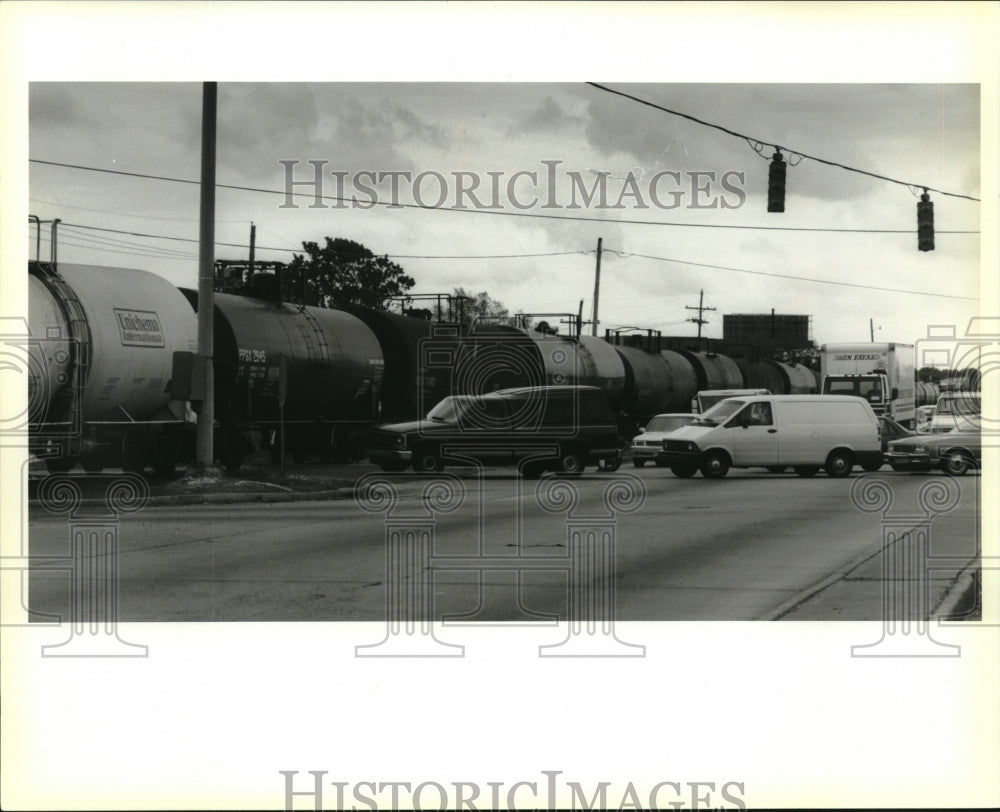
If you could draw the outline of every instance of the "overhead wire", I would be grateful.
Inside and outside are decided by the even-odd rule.
[[[583,222],[593,222],[616,225],[634,225],[668,227],[822,233],[912,234],[915,229],[886,229],[773,226],[657,221],[592,217],[577,215],[539,214],[522,211],[501,211],[485,209],[428,206],[415,203],[386,202],[376,199],[364,202],[372,208],[378,207],[412,209],[535,219]],[[197,185],[201,182],[197,180],[176,178],[36,159],[28,159],[32,163],[146,179]],[[340,196],[272,189],[216,183],[215,188],[292,197],[305,197],[341,203],[352,203],[354,199]],[[937,234],[979,234],[974,230],[948,230],[936,229]]]
[[[959,299],[973,301],[979,301],[978,297],[958,296],[953,294],[937,293],[907,289],[901,289],[800,276],[752,270],[748,269],[682,260],[674,258],[656,256],[632,252],[622,252],[611,249],[605,248],[603,252],[614,254],[622,258],[639,257],[651,260],[680,264],[698,267],[785,279],[887,292]]]
[[[638,103],[669,114],[689,120],[703,126],[706,126],[747,141],[773,145],[777,148],[812,161],[903,186],[931,191],[941,195],[981,202],[979,198],[968,195],[950,192],[934,188],[926,184],[903,181],[807,154],[799,150],[790,148],[785,145],[780,146],[773,140],[753,137],[734,131],[720,125],[708,122],[691,115],[675,110],[595,82],[586,82],[591,86],[608,93],[623,97]]]

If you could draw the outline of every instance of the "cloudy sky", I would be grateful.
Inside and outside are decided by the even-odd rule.
[[[989,3],[528,4],[0,3],[0,74],[4,116],[0,153],[0,309],[5,317],[25,310],[26,214],[62,218],[61,259],[150,269],[181,285],[195,285],[198,226],[197,186],[51,165],[64,164],[192,181],[199,177],[201,82],[218,80],[218,183],[282,192],[285,161],[323,161],[326,172],[440,174],[452,193],[435,208],[283,208],[281,194],[218,189],[217,240],[244,246],[256,222],[259,258],[288,259],[302,241],[345,236],[398,259],[424,292],[484,289],[515,311],[591,311],[596,242],[603,237],[600,321],[695,335],[689,309],[704,289],[709,336],[719,336],[725,313],[770,312],[811,315],[815,341],[867,340],[872,318],[883,340],[916,341],[930,324],[965,323],[972,314],[997,312],[997,6]],[[356,627],[176,629],[155,623],[159,636],[138,680],[132,665],[54,662],[38,656],[38,638],[4,637],[23,652],[25,690],[12,705],[25,722],[11,738],[45,756],[22,781],[26,793],[50,784],[53,741],[67,754],[85,730],[89,747],[59,761],[63,787],[106,808],[107,764],[131,809],[139,792],[160,793],[158,806],[204,806],[208,786],[218,808],[254,808],[278,803],[278,770],[332,770],[330,777],[412,778],[414,757],[436,759],[445,778],[536,779],[542,768],[610,778],[607,763],[627,765],[630,779],[743,780],[755,806],[995,804],[995,785],[977,765],[997,749],[994,729],[954,730],[954,698],[994,709],[996,653],[980,630],[946,630],[964,654],[947,662],[950,691],[942,691],[940,661],[857,661],[848,652],[859,640],[850,624],[656,626],[645,662],[596,662],[566,670],[501,630],[459,663],[358,666]],[[935,193],[936,251],[917,251],[915,190],[804,159],[789,168],[785,214],[766,214],[767,161],[741,139],[593,88],[594,81],[759,140],[766,157],[775,145],[905,182],[984,199],[982,204]],[[492,206],[488,181],[501,180],[498,209],[453,211],[456,172],[480,179],[479,200]],[[569,208],[574,174],[586,181],[606,172],[609,207]],[[516,172],[537,172],[538,205],[517,210],[506,186]],[[383,746],[401,724],[420,728],[422,751]],[[879,764],[857,763],[858,731],[883,743]],[[9,508],[0,515],[4,541],[20,541],[24,512]],[[156,731],[151,749],[119,734],[118,719]],[[669,717],[669,735],[647,740],[650,701]],[[611,750],[573,732],[595,724],[620,735]],[[844,720],[844,725],[810,725],[819,695]],[[12,453],[0,455],[5,495],[23,472]],[[512,189],[519,206],[533,198],[529,175],[519,175]],[[632,170],[648,209],[628,195],[614,208]],[[80,697],[116,697],[114,702],[55,701],[71,683]],[[546,209],[548,166],[555,167],[555,208]],[[645,193],[659,172],[678,173],[660,177],[660,209]],[[534,689],[511,698],[512,671]],[[243,248],[218,245],[218,258],[241,258]],[[176,800],[197,786],[200,804]],[[927,750],[928,739],[964,745]],[[424,202],[438,202],[430,174]],[[482,734],[467,747],[469,725]]]
[[[872,320],[878,339],[911,342],[926,334],[927,324],[964,323],[978,310],[980,203],[935,193],[936,251],[917,251],[915,185],[980,198],[980,88],[973,84],[726,84],[601,82],[608,87],[750,137],[751,142],[583,83],[328,83],[220,82],[218,87],[217,182],[248,190],[219,189],[217,197],[217,258],[245,259],[251,221],[257,225],[257,258],[289,260],[303,242],[343,236],[395,258],[417,282],[414,293],[486,290],[513,310],[536,313],[592,312],[597,240],[603,238],[599,326],[654,328],[671,335],[696,335],[693,310],[703,289],[708,336],[722,336],[722,314],[775,312],[810,315],[817,343],[868,339]],[[46,162],[191,181],[199,178],[202,84],[200,83],[34,82],[29,95],[30,211],[44,218],[61,217],[61,260],[152,269],[179,285],[196,286],[199,191],[196,185],[70,168]],[[775,145],[783,146],[789,162],[785,214],[766,213],[768,166]],[[281,193],[288,180],[314,180],[319,160],[323,195],[348,198],[314,207],[313,188],[300,183],[292,203]],[[903,186],[798,157],[803,154],[905,182]],[[427,209],[370,205],[378,201],[426,205]]]

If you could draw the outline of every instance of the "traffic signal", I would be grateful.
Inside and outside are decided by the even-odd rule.
[[[933,203],[929,200],[929,195],[925,189],[917,206],[918,242],[918,250],[923,251],[929,251],[934,250],[934,220]]]
[[[768,201],[767,212],[784,213],[785,180],[787,166],[778,148],[777,147],[769,168]]]

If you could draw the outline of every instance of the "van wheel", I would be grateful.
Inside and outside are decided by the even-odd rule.
[[[815,476],[819,470],[819,466],[795,466],[793,469],[798,476],[806,478]]]
[[[965,475],[971,466],[970,461],[966,455],[959,451],[955,451],[950,453],[942,460],[941,467],[946,473],[953,476],[961,476]]]
[[[862,469],[867,472],[875,472],[881,469],[883,462],[868,462],[866,463],[861,463]]]
[[[676,464],[671,466],[671,470],[674,475],[680,478],[692,478],[698,470],[697,465],[686,465]]]
[[[520,467],[521,476],[526,479],[538,479],[545,472],[545,464],[542,462],[535,461],[523,463]]]
[[[576,476],[583,472],[585,468],[585,463],[584,456],[576,449],[565,449],[562,454],[559,461],[559,466],[561,471],[566,474]]]
[[[854,463],[853,456],[850,452],[842,450],[834,450],[828,457],[824,469],[827,475],[834,478],[840,478],[849,476],[853,468]]]
[[[608,472],[613,472],[618,470],[622,463],[622,458],[621,454],[616,455],[616,456],[604,459],[599,465],[599,469]]]
[[[419,473],[437,473],[443,470],[444,466],[440,456],[435,448],[429,447],[425,447],[415,451],[412,464],[415,471]]]
[[[719,479],[724,478],[730,467],[730,463],[728,457],[721,452],[715,451],[711,451],[706,453],[702,460],[700,467],[700,471],[705,478],[714,479]]]

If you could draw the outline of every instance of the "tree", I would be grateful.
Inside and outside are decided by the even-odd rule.
[[[374,309],[385,310],[391,297],[403,295],[415,285],[415,279],[405,274],[402,267],[385,256],[377,256],[363,245],[347,239],[326,237],[322,249],[316,242],[304,242],[303,247],[309,258],[296,254],[289,267],[293,278],[300,278],[303,304],[325,307],[335,307],[347,305],[362,305]]]
[[[509,319],[511,315],[503,303],[490,297],[486,291],[482,291],[476,294],[470,294],[461,287],[456,287],[453,292],[449,315],[449,320],[462,323],[469,323],[477,318]]]

